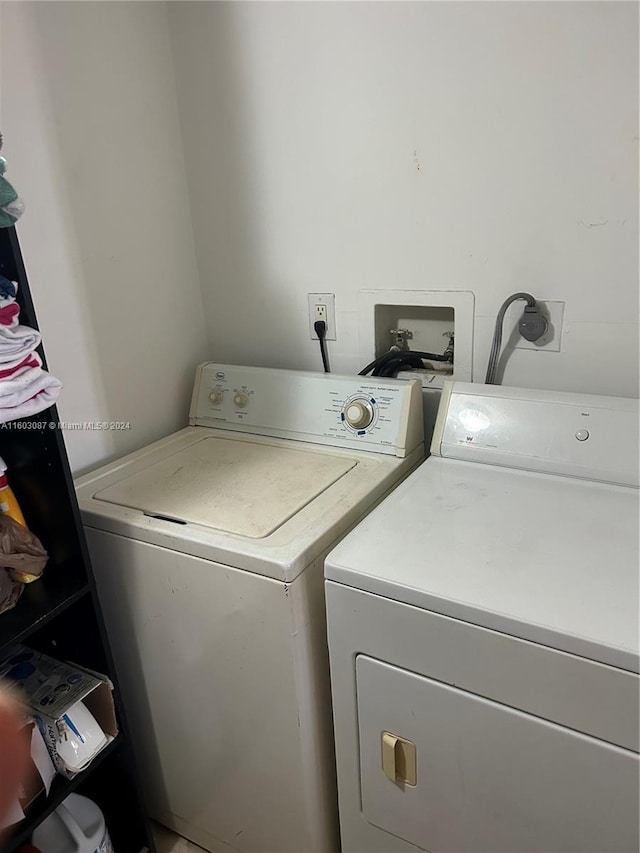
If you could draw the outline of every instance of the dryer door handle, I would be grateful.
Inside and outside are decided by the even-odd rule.
[[[416,758],[416,748],[414,743],[390,732],[383,730],[381,739],[382,751],[382,770],[389,779],[395,783],[400,782],[412,786],[417,785]]]

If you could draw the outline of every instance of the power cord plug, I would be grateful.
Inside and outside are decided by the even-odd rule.
[[[496,317],[493,339],[486,373],[485,384],[500,384],[500,380],[496,378],[501,347],[502,337],[502,327],[506,311],[511,304],[518,300],[522,300],[526,301],[527,305],[525,312],[530,309],[536,312],[540,312],[535,298],[531,294],[524,292],[517,292],[508,297],[501,306]],[[537,330],[534,325],[534,334]]]
[[[538,341],[546,332],[548,328],[548,322],[542,311],[540,303],[536,302],[532,305],[527,305],[520,319],[518,329],[521,336],[528,341],[533,342]]]
[[[326,347],[326,333],[327,329],[326,322],[322,320],[318,320],[314,322],[314,329],[319,341],[320,348],[324,371],[326,373],[330,372]]]

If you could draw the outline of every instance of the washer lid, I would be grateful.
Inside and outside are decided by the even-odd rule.
[[[98,500],[142,511],[148,515],[165,517],[178,522],[195,524],[251,538],[266,537],[358,464],[356,460],[326,453],[238,441],[214,437],[206,437],[94,494]]]

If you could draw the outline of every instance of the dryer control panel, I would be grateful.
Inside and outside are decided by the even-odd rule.
[[[454,382],[446,382],[441,399],[431,450],[434,455],[507,467],[583,478],[624,485],[638,486],[640,424],[638,402],[634,399]]]
[[[226,365],[207,362],[198,366],[190,413],[190,424],[350,448],[405,457],[423,442],[423,417],[421,384],[419,380],[401,380]]]

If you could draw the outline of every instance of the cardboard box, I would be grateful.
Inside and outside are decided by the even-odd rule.
[[[68,662],[62,662],[20,644],[12,648],[0,661],[0,677],[12,682],[20,691],[23,702],[34,716],[56,771],[67,778],[72,778],[78,773],[69,771],[60,759],[56,747],[67,735],[67,725],[64,720],[66,712],[79,701],[83,702],[107,737],[105,746],[117,736],[118,729],[113,700],[113,686],[107,677]]]

